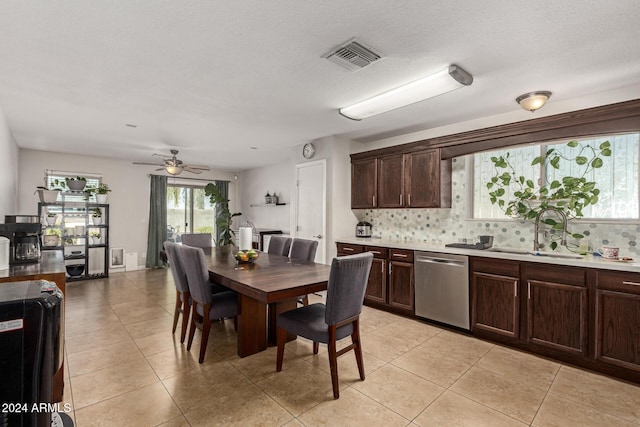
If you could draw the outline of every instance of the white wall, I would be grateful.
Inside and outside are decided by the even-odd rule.
[[[35,188],[43,183],[44,170],[49,169],[82,173],[102,174],[104,182],[108,184],[113,191],[109,193],[110,215],[110,247],[124,247],[126,253],[138,252],[138,266],[144,266],[147,245],[150,181],[148,175],[155,172],[153,167],[138,166],[132,165],[130,161],[30,150],[20,150],[18,190],[18,214],[37,214],[38,197],[34,194]],[[235,209],[238,191],[233,173],[217,171],[210,171],[197,176],[200,179],[213,181],[217,179],[230,181],[230,209]]]
[[[18,171],[19,151],[16,143],[6,121],[4,112],[0,106],[0,223],[4,223],[4,215],[19,214],[17,210],[18,204]]]

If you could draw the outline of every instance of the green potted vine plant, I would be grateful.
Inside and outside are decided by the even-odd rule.
[[[216,242],[217,246],[234,245],[235,232],[231,228],[233,218],[242,214],[240,213],[231,213],[229,209],[229,199],[223,196],[218,189],[213,183],[208,183],[205,187],[205,195],[208,196],[211,204],[216,204],[216,219],[217,237]]]
[[[101,236],[100,232],[96,231],[92,231],[89,235],[91,240],[91,244],[100,244],[101,242]]]
[[[601,168],[604,163],[603,158],[611,155],[610,141],[604,141],[597,148],[587,144],[581,146],[576,140],[567,142],[567,146],[573,149],[579,148],[577,153],[570,158],[554,148],[548,149],[544,155],[534,158],[530,166],[542,165],[546,168],[560,169],[562,161],[575,164],[577,173],[573,176],[566,176],[559,180],[555,179],[550,181],[545,175],[541,184],[537,187],[533,181],[518,173],[511,161],[510,152],[490,158],[495,168],[495,173],[486,184],[492,204],[496,204],[510,217],[533,221],[543,212],[550,209],[562,212],[569,219],[582,217],[584,208],[597,203],[600,192],[595,182],[587,180],[587,176],[595,169]],[[547,216],[539,221],[556,231],[562,229],[563,223]],[[552,241],[550,246],[554,251],[558,246],[557,240],[560,235],[552,233]],[[576,239],[584,238],[583,234],[567,232],[570,236]]]
[[[92,215],[92,221],[93,225],[101,225],[102,223],[102,212],[100,208],[97,207],[93,210]]]
[[[65,182],[57,179],[55,179],[49,184],[47,177],[45,177],[44,180],[45,185],[36,187],[36,192],[38,195],[41,203],[55,203],[57,199],[60,192],[65,190],[66,186]]]
[[[109,184],[101,183],[96,186],[88,186],[84,189],[88,196],[95,195],[97,204],[106,204],[108,197],[108,193],[112,191],[109,186]]]
[[[86,185],[86,178],[81,176],[77,176],[74,178],[67,178],[65,179],[66,183],[66,186],[72,191],[83,191]]]

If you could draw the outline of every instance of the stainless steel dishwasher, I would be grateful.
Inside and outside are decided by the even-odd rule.
[[[430,252],[416,251],[414,260],[415,266],[415,314],[421,317],[468,330],[470,329],[469,312],[470,312],[469,295],[468,256]]]

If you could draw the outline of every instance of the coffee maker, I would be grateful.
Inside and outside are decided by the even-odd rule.
[[[0,235],[8,238],[10,243],[9,252],[9,264],[14,265],[40,262],[41,256],[41,232],[42,228],[38,216],[24,215],[5,215],[5,224],[0,224]]]

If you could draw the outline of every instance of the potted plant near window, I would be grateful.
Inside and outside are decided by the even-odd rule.
[[[81,176],[77,176],[74,178],[66,178],[66,184],[70,191],[83,191],[86,185],[86,178]]]
[[[91,240],[91,244],[95,245],[101,243],[101,236],[100,232],[96,231],[91,231],[89,235]]]
[[[37,186],[36,192],[38,195],[41,203],[55,203],[57,199],[60,192],[65,190],[66,186],[65,182],[60,180],[56,179],[49,183],[46,176],[44,179],[45,186]]]
[[[112,191],[108,185],[109,184],[101,183],[96,186],[88,186],[84,191],[90,196],[95,193],[96,202],[100,204],[106,204],[108,199],[108,193]]]
[[[102,213],[101,209],[96,207],[93,211],[92,216],[92,221],[93,225],[101,225],[102,223]]]
[[[217,246],[234,245],[235,232],[231,228],[233,218],[242,214],[240,213],[230,213],[229,206],[229,199],[221,195],[215,184],[210,183],[205,186],[205,195],[208,196],[211,204],[216,204],[216,219],[217,237],[216,242]]]
[[[569,219],[582,217],[584,208],[597,203],[600,190],[596,187],[596,183],[587,179],[592,170],[603,167],[603,157],[611,156],[610,141],[604,141],[597,148],[587,144],[581,145],[576,141],[569,141],[566,146],[577,152],[570,157],[553,148],[548,149],[545,154],[537,157],[532,161],[531,166],[542,165],[546,168],[561,169],[561,163],[571,163],[576,176],[566,176],[561,179],[550,180],[544,176],[540,185],[536,186],[534,182],[518,172],[511,161],[509,152],[501,156],[492,157],[491,160],[495,167],[495,173],[486,184],[492,204],[497,204],[508,216],[533,221],[538,220],[556,231],[563,229],[563,222],[548,217],[543,219],[539,218],[543,212],[550,210],[560,212]],[[552,233],[550,246],[554,251],[558,246],[559,234]],[[582,234],[568,232],[570,236],[576,239],[584,238]]]
[[[54,226],[56,222],[57,218],[57,214],[56,214],[52,212],[48,212],[47,215],[46,219],[47,225],[52,226]]]

